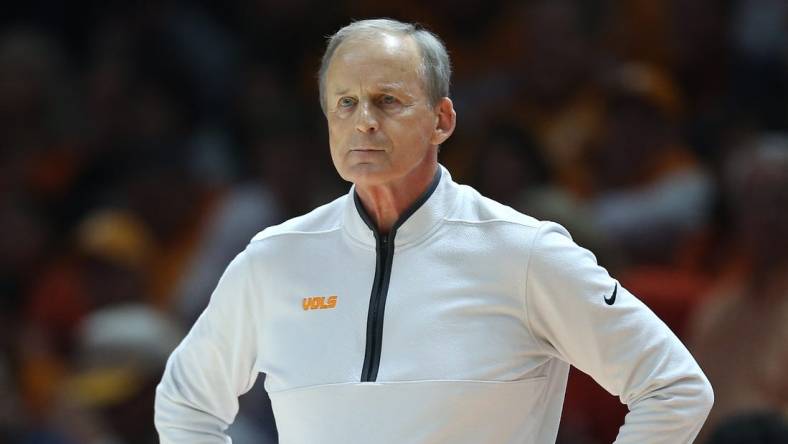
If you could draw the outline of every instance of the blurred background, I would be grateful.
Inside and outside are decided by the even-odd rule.
[[[785,443],[788,408],[788,2],[781,0],[534,0],[530,1],[400,0],[384,6],[361,1],[265,0],[239,2],[33,0],[4,4],[0,24],[0,443],[29,444],[116,444],[157,442],[152,420],[153,392],[167,357],[201,311],[225,266],[256,232],[337,197],[349,189],[333,171],[315,78],[326,37],[353,19],[385,16],[424,24],[444,39],[455,64],[452,93],[458,115],[457,132],[442,148],[441,159],[457,180],[532,216],[562,222],[625,286],[644,300],[688,345],[715,387],[716,403],[698,442],[719,443]],[[572,371],[558,443],[611,443],[627,409],[586,376]],[[230,431],[236,443],[276,443],[276,431],[261,380],[242,400],[241,413]]]

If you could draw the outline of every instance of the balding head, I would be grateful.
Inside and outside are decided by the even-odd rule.
[[[445,47],[437,36],[417,25],[400,22],[388,19],[373,19],[354,22],[342,28],[329,38],[326,50],[323,56],[319,73],[319,87],[321,108],[326,112],[326,75],[330,64],[339,46],[346,41],[357,39],[368,39],[383,38],[387,35],[392,36],[407,36],[412,38],[418,49],[420,56],[420,62],[417,69],[424,86],[424,90],[429,98],[432,105],[436,105],[442,97],[448,97],[451,74],[451,69],[449,57]]]

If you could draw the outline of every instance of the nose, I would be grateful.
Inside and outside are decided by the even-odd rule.
[[[369,102],[363,102],[359,104],[357,115],[356,129],[363,133],[369,133],[377,131],[379,128],[379,123],[374,113],[374,110],[370,108]]]

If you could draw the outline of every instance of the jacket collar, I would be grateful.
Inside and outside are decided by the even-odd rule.
[[[434,179],[426,191],[400,217],[392,228],[389,237],[394,236],[395,249],[418,241],[430,233],[446,217],[453,208],[457,192],[456,188],[447,169],[440,164]],[[355,239],[367,245],[375,247],[378,234],[370,217],[366,214],[353,185],[350,190],[345,203],[343,224],[346,231]]]

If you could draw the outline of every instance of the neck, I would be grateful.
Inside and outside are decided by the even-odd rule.
[[[395,183],[388,183],[376,185],[368,185],[356,184],[356,191],[364,208],[376,227],[379,233],[384,234],[389,233],[394,225],[403,213],[416,202],[419,197],[428,189],[437,171],[438,165],[436,160],[435,162],[426,162],[424,166],[419,167]]]

